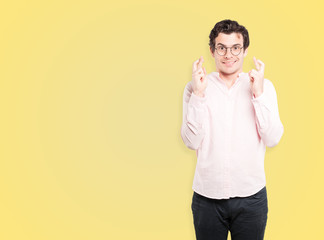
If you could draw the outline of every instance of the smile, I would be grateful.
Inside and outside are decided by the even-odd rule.
[[[223,61],[225,62],[221,62],[224,64],[229,67],[230,67],[237,61]]]

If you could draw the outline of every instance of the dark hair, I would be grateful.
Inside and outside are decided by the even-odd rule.
[[[237,33],[241,33],[243,37],[243,47],[244,51],[249,45],[249,35],[247,29],[243,26],[238,24],[237,21],[229,20],[230,19],[225,19],[215,24],[214,28],[211,31],[209,36],[210,42],[209,40],[209,45],[212,49],[213,53],[215,50],[215,39],[218,35],[220,33],[230,34],[234,32]]]

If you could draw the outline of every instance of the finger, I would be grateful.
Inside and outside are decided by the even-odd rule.
[[[253,83],[254,81],[257,77],[257,76],[258,75],[253,72],[251,72],[250,75],[250,79]]]
[[[203,77],[202,76],[200,80],[202,84],[203,83],[204,83],[206,78],[205,74]]]
[[[259,71],[258,73],[255,69],[252,69],[250,72],[251,77],[253,75],[254,76],[258,76],[259,75]]]
[[[199,59],[195,61],[194,60],[193,67],[193,72],[197,70],[197,66],[199,61]]]
[[[196,79],[201,79],[201,77],[205,76],[205,74],[201,72],[202,73],[197,73],[193,75],[193,78]]]
[[[203,75],[204,76],[206,75],[204,73],[197,74],[197,75],[200,79]]]
[[[265,65],[261,60],[257,60],[260,65],[260,69],[263,73],[264,71]]]
[[[206,70],[204,66],[203,68],[205,76],[206,74]]]
[[[197,74],[198,73],[203,72],[203,68],[197,68],[194,72],[193,70],[193,74]]]
[[[254,69],[253,69],[252,68],[251,73],[256,74],[260,73],[256,70]]]
[[[201,56],[199,60],[198,65],[198,66],[196,67],[201,68],[204,61],[203,57]]]
[[[261,66],[260,65],[255,57],[253,57],[254,63],[256,67],[256,68],[259,72]]]
[[[200,62],[202,57],[200,57],[200,58],[195,61],[194,60],[193,66],[193,70],[197,70],[198,68],[199,62]]]
[[[253,82],[254,82],[255,77],[255,73],[251,70],[249,72],[250,81]]]

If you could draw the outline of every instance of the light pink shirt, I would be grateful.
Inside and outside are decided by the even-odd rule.
[[[237,196],[242,197],[250,196],[262,189],[266,184],[264,168],[264,159],[266,147],[273,147],[278,144],[283,134],[284,129],[279,116],[276,92],[271,80],[265,79],[263,93],[255,99],[250,88],[250,81],[248,73],[241,72],[233,85],[229,89],[224,81],[220,78],[218,72],[212,72],[206,76],[208,83],[204,97],[200,97],[192,93],[192,85],[189,81],[184,90],[183,101],[183,120],[181,130],[181,136],[186,146],[191,149],[196,150],[197,160],[192,189],[203,196],[216,199],[226,199]]]

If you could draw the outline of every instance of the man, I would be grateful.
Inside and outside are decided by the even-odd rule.
[[[232,240],[263,240],[267,221],[268,205],[264,167],[264,159],[266,147],[273,147],[278,144],[283,134],[284,129],[279,116],[276,91],[271,81],[264,78],[264,72],[265,64],[260,60],[253,58],[256,69],[252,69],[248,74],[243,72],[243,61],[248,52],[249,40],[248,32],[245,27],[232,20],[223,20],[215,25],[210,34],[210,50],[215,62],[217,71],[207,74],[205,68],[201,66],[204,61],[202,57],[193,63],[192,79],[185,87],[183,99],[183,121],[181,129],[181,136],[186,146],[191,149],[196,150],[197,162],[192,188],[194,191],[191,205],[196,236],[197,240],[225,240],[230,230]]]

